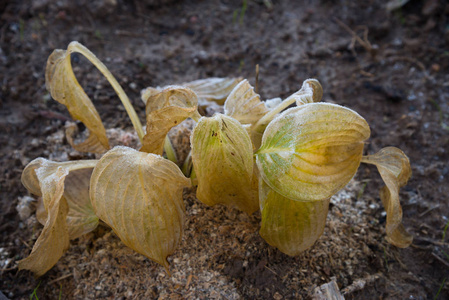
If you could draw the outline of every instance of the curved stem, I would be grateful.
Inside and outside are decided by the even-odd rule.
[[[254,125],[254,129],[253,131],[259,132],[260,127],[265,126],[279,113],[295,102],[297,100],[293,97],[289,97],[283,101],[277,106],[275,107],[266,114]]]
[[[94,55],[91,51],[81,44],[77,42],[71,42],[67,49],[69,53],[78,52],[85,56],[91,63],[95,65],[100,72],[104,75],[115,91],[120,99],[125,108],[138,135],[141,142],[143,141],[144,131],[141,122],[128,97],[120,85],[104,64]]]

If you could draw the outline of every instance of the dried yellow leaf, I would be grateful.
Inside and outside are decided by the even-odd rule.
[[[43,204],[47,215],[44,227],[29,256],[19,262],[19,269],[27,269],[32,271],[38,276],[45,274],[50,268],[54,266],[69,246],[69,236],[66,218],[69,210],[70,209],[64,196],[64,185],[66,178],[70,171],[78,169],[88,168],[92,168],[96,161],[84,161],[57,163],[41,158],[37,158],[28,164],[22,174],[22,182],[27,189],[32,193],[38,196],[42,196]]]
[[[289,199],[272,190],[263,180],[260,180],[259,192],[260,198],[260,204],[262,217],[261,228],[259,232],[262,237],[271,245],[278,248],[282,252],[292,256],[298,255],[305,250],[311,247],[324,231],[325,223],[329,206],[329,199],[312,202],[305,202]]]
[[[109,144],[103,124],[98,113],[90,99],[78,82],[73,72],[71,64],[70,54],[76,52],[75,44],[71,43],[67,50],[54,50],[47,61],[46,74],[46,86],[52,97],[57,101],[67,107],[72,118],[81,121],[89,129],[90,133],[87,139],[79,144],[75,144],[73,140],[74,129],[68,130],[68,141],[76,150],[84,152],[93,152],[100,153],[109,149]]]
[[[208,205],[223,204],[235,207],[250,214],[257,210],[258,206],[257,180],[254,174],[252,152],[252,145],[248,134],[241,124],[236,120],[232,118],[221,114],[218,114],[210,118],[202,117],[191,134],[192,159],[198,182],[197,197],[200,201]]]
[[[148,94],[150,95],[146,102],[146,114],[147,122],[146,133],[143,139],[143,145],[140,151],[162,155],[164,147],[164,141],[167,134],[171,128],[179,124],[183,121],[197,112],[198,99],[196,94],[191,89],[180,86],[168,86],[158,93],[152,94]]]
[[[362,162],[376,165],[377,168],[386,186],[383,187],[380,191],[380,197],[387,213],[387,222],[386,226],[387,240],[392,244],[398,247],[403,248],[407,247],[412,243],[413,237],[407,232],[402,224],[402,210],[399,198],[399,189],[406,184],[411,176],[411,169],[409,159],[400,149],[393,147],[387,147],[382,149],[377,153],[373,155],[363,156]]]
[[[229,116],[237,120],[242,124],[254,124],[263,116],[268,112],[268,110],[264,103],[260,100],[260,96],[256,93],[254,91],[253,87],[249,84],[248,80],[245,79],[238,84],[232,91],[227,98],[224,104],[224,109],[225,115]]]
[[[94,170],[91,179],[91,187],[90,194],[93,207],[97,216],[111,227],[125,245],[162,265],[168,270],[167,256],[173,253],[181,239],[184,221],[184,205],[182,195],[184,187],[190,186],[190,182],[174,163],[155,154],[140,152],[130,148],[118,146],[107,152],[100,160]]]
[[[261,148],[255,153],[257,165],[264,181],[279,194],[290,199],[300,201],[318,201],[329,198],[348,183],[355,173],[361,160],[364,142],[370,135],[369,127],[365,120],[355,112],[349,109],[338,105],[325,103],[312,103],[289,109],[281,114],[269,124],[263,135]]]

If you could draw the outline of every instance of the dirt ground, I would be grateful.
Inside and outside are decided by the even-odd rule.
[[[391,12],[386,9],[388,1],[371,0],[365,1],[241,1],[111,0],[77,1],[26,0],[0,2],[0,291],[9,299],[26,299],[34,292],[41,299],[301,299],[310,297],[314,288],[335,279],[347,299],[449,299],[449,238],[446,233],[449,215],[449,4],[443,0],[411,0]],[[369,122],[373,133],[364,151],[371,154],[387,146],[399,147],[408,155],[412,164],[413,177],[400,193],[405,226],[415,239],[409,248],[399,249],[385,242],[385,214],[378,195],[382,182],[375,168],[362,166],[353,181],[332,200],[325,232],[313,247],[297,257],[290,257],[265,243],[259,234],[260,212],[251,216],[222,206],[208,207],[199,202],[192,191],[185,191],[187,218],[183,240],[177,251],[169,258],[171,277],[161,267],[123,245],[108,226],[101,226],[86,236],[73,241],[69,250],[54,267],[41,278],[36,279],[27,271],[18,272],[15,262],[27,256],[42,227],[33,215],[20,219],[16,206],[30,195],[20,182],[21,171],[29,161],[39,156],[57,160],[68,160],[91,157],[70,148],[63,134],[64,123],[71,119],[65,107],[52,100],[45,88],[44,77],[46,59],[54,49],[65,49],[72,40],[81,42],[97,55],[109,68],[124,88],[144,120],[144,106],[140,99],[140,90],[148,86],[160,86],[208,77],[242,76],[254,84],[255,65],[260,64],[259,87],[262,98],[284,97],[298,90],[306,78],[317,78],[324,88],[324,100],[353,108]],[[73,61],[78,79],[92,99],[107,127],[131,132],[132,128],[124,110],[107,81],[83,58],[74,54]],[[187,139],[188,128],[177,132],[176,143],[181,147]]]

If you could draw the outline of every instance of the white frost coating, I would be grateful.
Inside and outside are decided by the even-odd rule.
[[[265,100],[265,106],[270,110],[279,105],[282,101],[282,99],[278,97],[276,98],[274,98]]]

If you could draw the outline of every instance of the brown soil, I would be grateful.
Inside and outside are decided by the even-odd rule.
[[[41,299],[92,299],[96,298],[165,299],[288,299],[307,298],[315,287],[329,282],[333,276],[347,299],[432,299],[439,293],[438,299],[449,299],[449,237],[444,236],[449,214],[449,72],[449,5],[443,0],[412,0],[393,12],[387,12],[385,1],[324,1],[276,1],[271,8],[266,5],[269,1],[247,1],[247,10],[241,15],[243,1],[141,1],[119,0],[71,1],[29,0],[0,3],[0,257],[0,291],[10,299],[29,298],[34,290]],[[56,48],[65,49],[72,39],[83,43],[107,65],[127,92],[143,119],[144,108],[138,93],[145,87],[179,83],[207,77],[242,76],[254,83],[254,65],[260,64],[260,92],[263,98],[284,97],[299,89],[304,79],[317,78],[324,87],[324,101],[345,105],[359,112],[371,125],[372,135],[366,147],[367,153],[374,153],[386,146],[398,146],[410,157],[414,176],[401,192],[405,228],[415,236],[413,245],[405,249],[399,249],[385,242],[385,215],[377,192],[382,183],[375,168],[363,166],[349,186],[333,198],[325,232],[315,245],[298,257],[290,257],[265,243],[258,233],[260,214],[251,216],[222,206],[208,207],[197,201],[193,191],[186,191],[187,221],[183,240],[177,251],[169,258],[172,276],[168,276],[163,268],[124,246],[108,227],[102,225],[92,233],[75,241],[56,266],[39,279],[34,279],[31,273],[17,270],[15,262],[27,256],[42,227],[33,216],[21,220],[16,209],[20,199],[30,195],[20,183],[20,173],[29,161],[40,156],[57,160],[77,159],[88,156],[70,149],[63,135],[64,123],[70,118],[65,108],[51,99],[45,88],[44,72],[47,56]],[[125,112],[106,80],[84,59],[75,55],[73,60],[79,81],[91,96],[107,127],[133,131]],[[182,144],[188,133],[187,129],[179,131],[177,141]]]

